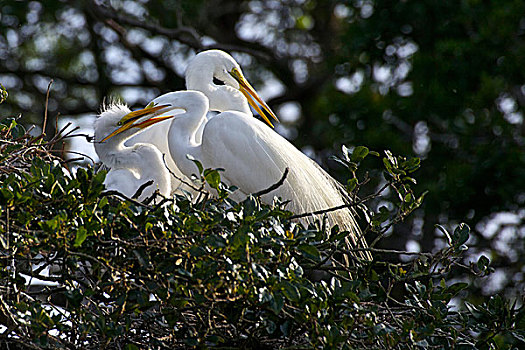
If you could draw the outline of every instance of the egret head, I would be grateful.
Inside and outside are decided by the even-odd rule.
[[[182,112],[193,111],[198,115],[204,115],[209,107],[208,100],[204,94],[198,91],[185,91],[179,91],[167,93],[158,97],[153,100],[143,109],[137,110],[132,112],[127,109],[129,113],[120,115],[120,120],[113,122],[112,132],[100,141],[103,142],[119,134],[135,128],[144,129],[152,125],[165,120],[173,118],[178,118],[186,114]]]
[[[133,128],[143,129],[158,122],[171,118],[171,115],[165,116],[158,116],[170,106],[164,105],[159,105],[155,106],[149,104],[146,108],[136,111],[131,112],[126,108],[129,113],[125,114],[123,113],[119,115],[122,117],[112,123],[112,129],[116,129],[103,138],[100,142],[104,142],[109,139],[117,135],[132,129]],[[144,119],[145,115],[149,118]]]
[[[186,71],[186,84],[188,89],[205,92],[210,100],[210,108],[213,108],[214,103],[213,99],[218,95],[215,92],[225,90],[226,94],[221,94],[219,98],[227,99],[240,91],[247,101],[272,128],[273,126],[268,116],[278,121],[278,119],[271,109],[259,96],[255,90],[245,78],[239,65],[232,56],[221,50],[208,50],[199,53],[190,63]]]

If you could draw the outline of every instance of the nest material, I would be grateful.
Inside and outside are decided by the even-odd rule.
[[[45,134],[41,134],[36,137],[30,134],[31,129],[26,131],[14,118],[7,118],[0,121],[0,155],[1,159],[0,168],[0,174],[22,173],[29,171],[33,159],[40,158],[48,162],[61,162],[64,166],[66,162],[61,156],[63,153],[63,140],[66,136],[64,131],[69,125],[62,129],[52,138],[48,141],[44,140]]]

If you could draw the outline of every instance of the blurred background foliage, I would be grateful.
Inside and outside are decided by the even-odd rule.
[[[117,95],[133,106],[142,106],[158,94],[183,88],[184,67],[197,51],[216,47],[230,52],[241,64],[247,76],[282,119],[276,130],[343,180],[344,169],[328,159],[344,144],[348,146],[366,145],[371,149],[421,157],[422,166],[418,173],[418,192],[429,191],[423,204],[410,219],[395,226],[380,245],[391,248],[430,251],[443,247],[446,240],[435,224],[451,229],[464,220],[471,228],[469,256],[489,255],[496,272],[477,285],[482,295],[503,292],[514,297],[524,291],[525,255],[525,128],[523,112],[525,101],[525,2],[517,0],[483,1],[473,0],[387,1],[379,0],[315,1],[311,0],[261,1],[215,0],[159,1],[138,0],[118,1],[23,1],[3,0],[1,6],[0,29],[0,81],[9,92],[9,97],[0,107],[2,116],[23,114],[23,123],[42,126],[47,86],[53,78],[48,107],[47,135],[54,134],[55,118],[92,118],[105,98]],[[361,195],[373,192],[384,183],[379,173],[370,173],[371,180]],[[387,198],[371,206],[393,206]],[[378,160],[372,157],[363,163],[373,167]]]

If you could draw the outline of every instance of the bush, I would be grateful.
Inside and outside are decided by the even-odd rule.
[[[265,206],[254,195],[239,204],[228,199],[229,188],[220,183],[220,171],[207,169],[201,172],[201,181],[207,181],[219,190],[218,198],[203,194],[193,201],[183,196],[164,199],[157,205],[140,203],[104,189],[105,172],[81,168],[72,176],[61,160],[53,155],[53,146],[61,139],[58,134],[48,142],[29,136],[15,120],[7,119],[0,126],[0,147],[2,162],[0,167],[1,279],[0,312],[1,344],[13,348],[122,348],[126,349],[191,347],[388,348],[513,348],[525,342],[525,308],[498,296],[488,297],[476,305],[469,303],[469,283],[457,281],[457,274],[477,279],[490,273],[489,261],[484,255],[469,266],[460,263],[469,235],[469,227],[462,223],[451,234],[442,228],[449,245],[434,253],[411,253],[371,248],[375,260],[368,262],[355,258],[352,267],[340,263],[342,254],[352,254],[344,244],[345,234],[334,227],[327,236],[322,222],[303,228],[280,201]],[[345,148],[340,162],[348,168],[351,178],[346,186],[358,207],[382,197],[387,187],[397,200],[396,206],[366,212],[370,219],[365,231],[368,242],[376,242],[418,206],[424,198],[411,190],[412,174],[419,166],[419,160],[396,157],[386,150],[384,158],[362,146],[351,151]],[[358,166],[369,155],[383,160],[384,187],[359,201],[355,195],[367,181],[356,178]]]

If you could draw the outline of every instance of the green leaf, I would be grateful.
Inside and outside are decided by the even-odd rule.
[[[446,288],[446,292],[450,293],[453,295],[455,295],[460,291],[465,289],[468,288],[469,284],[467,283],[460,282],[458,283],[452,284],[452,285]]]
[[[64,294],[68,301],[74,308],[78,308],[81,304],[84,298],[84,297],[78,289],[75,289],[70,291],[66,291]]]
[[[481,255],[479,259],[478,258],[477,267],[478,267],[480,271],[486,271],[490,264],[490,259],[485,256],[486,255]]]
[[[74,247],[80,247],[87,237],[88,236],[87,231],[84,227],[79,227],[77,231],[76,230],[76,235],[74,243]]]
[[[454,231],[454,232],[452,236],[452,241],[454,245],[454,247],[458,248],[462,246],[468,239],[470,234],[470,228],[467,224],[463,223],[460,223]]]
[[[220,175],[218,171],[210,169],[206,169],[203,174],[206,181],[212,188],[217,190],[219,189],[220,181]]]
[[[204,169],[202,164],[199,160],[195,159],[192,155],[188,154],[186,156],[187,160],[188,159],[194,163],[197,167],[200,175],[202,174]]]
[[[342,152],[344,157],[347,162],[350,161],[349,150],[345,145],[342,145]]]
[[[357,187],[358,181],[356,178],[352,178],[347,181],[347,185],[346,188],[348,192],[351,192]]]
[[[4,86],[0,83],[0,104],[4,102],[8,97],[8,93]]]
[[[391,151],[387,150],[383,151],[385,152],[387,162],[391,164],[393,166],[397,168],[398,167],[398,163],[396,159],[393,155]]]
[[[281,287],[283,295],[288,299],[292,301],[297,302],[300,300],[300,293],[298,289],[298,288],[288,281],[285,281],[281,282]]]
[[[351,161],[355,162],[359,162],[363,160],[369,153],[369,149],[367,147],[363,146],[357,146],[354,150],[351,156]]]
[[[393,175],[395,174],[393,170],[392,164],[391,164],[387,158],[383,158],[383,163],[387,172]]]
[[[279,314],[282,309],[284,305],[284,298],[278,293],[274,293],[276,294],[269,294],[269,305],[271,309],[276,315]]]
[[[297,248],[303,256],[309,259],[320,261],[321,256],[319,251],[315,246],[307,244],[302,244],[297,247]]]
[[[5,205],[11,200],[14,198],[14,194],[12,193],[13,192],[6,189],[2,188],[0,190],[0,204]]]
[[[107,197],[103,197],[99,202],[98,205],[100,209],[101,207],[101,209],[105,207],[108,203],[108,199]]]
[[[400,165],[403,169],[410,173],[411,173],[417,170],[420,166],[421,161],[420,158],[410,158],[409,160],[403,161]]]
[[[249,241],[249,237],[245,232],[239,231],[233,237],[233,239],[232,246],[236,248],[240,247],[244,247]]]
[[[123,349],[124,350],[139,350],[139,349],[136,345],[132,344],[126,344]]]

